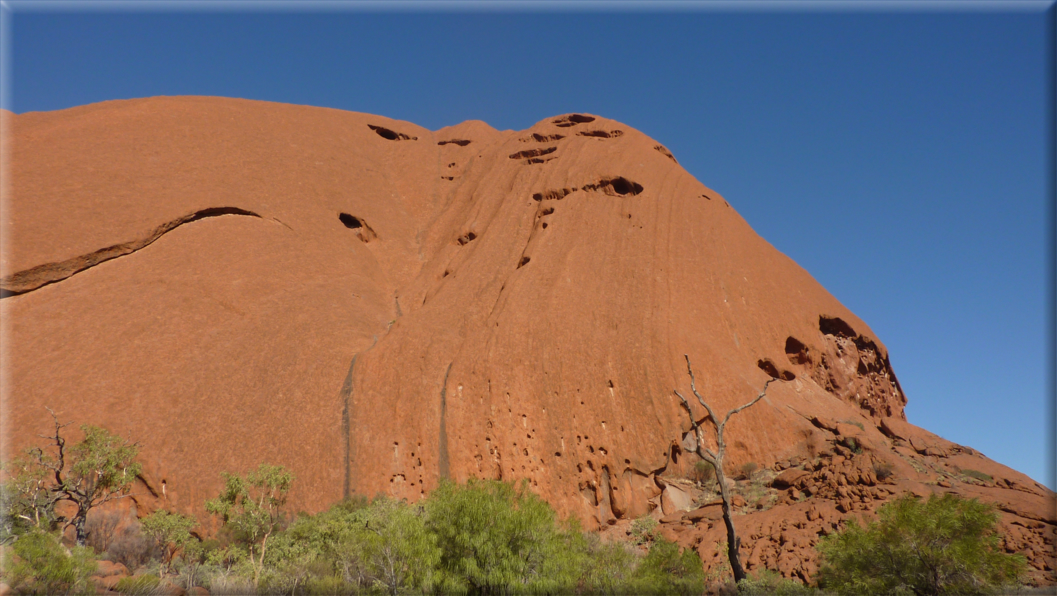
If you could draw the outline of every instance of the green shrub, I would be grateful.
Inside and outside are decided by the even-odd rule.
[[[654,542],[649,551],[634,573],[631,593],[640,594],[676,594],[684,596],[696,596],[702,593],[705,587],[705,576],[702,563],[695,550],[687,549],[680,553],[679,545],[659,537]]]
[[[247,556],[246,560],[252,572],[254,585],[258,585],[264,568],[264,558],[268,548],[268,541],[279,528],[288,494],[295,479],[294,474],[282,466],[261,463],[257,469],[241,476],[224,472],[222,476],[225,481],[225,487],[217,498],[207,501],[205,505],[208,512],[220,516],[226,530],[234,536]]]
[[[739,467],[740,475],[741,479],[751,480],[753,476],[757,470],[759,466],[756,462],[748,462]]]
[[[738,595],[755,596],[806,596],[817,591],[791,579],[786,579],[776,572],[766,569],[762,569],[757,572],[750,573],[748,578],[737,583]]]
[[[136,575],[120,579],[115,586],[115,590],[124,594],[131,596],[149,596],[158,592],[160,581],[159,577],[152,575],[142,574],[144,575]]]
[[[630,528],[631,534],[637,544],[644,544],[653,540],[654,536],[654,532],[659,522],[655,518],[648,516],[644,516],[633,521]]]
[[[446,482],[430,495],[425,504],[430,529],[435,533],[442,552],[440,559],[441,579],[440,592],[467,591],[475,593],[546,592],[563,593],[572,591],[579,576],[581,558],[576,551],[573,532],[559,531],[553,509],[529,490],[525,481],[517,486],[497,481],[471,479],[464,486]]]
[[[38,529],[33,529],[22,535],[7,550],[4,563],[4,579],[16,593],[45,595],[78,594],[88,591],[88,580],[97,567],[91,549],[83,547],[74,547],[69,555],[56,537]]]
[[[585,558],[582,567],[579,593],[584,594],[613,595],[628,594],[634,572],[640,559],[633,550],[626,545],[618,542],[602,542],[597,534],[591,534],[585,538]]]
[[[882,481],[890,477],[894,474],[894,466],[887,462],[874,460],[873,467],[874,474],[877,479]]]
[[[307,580],[304,587],[304,593],[313,596],[351,596],[359,592],[355,585],[347,583],[340,577],[331,575],[321,577],[314,577]]]
[[[962,469],[958,472],[965,476],[989,483],[993,483],[993,477],[985,473],[976,470],[968,469]]]
[[[190,530],[197,525],[197,520],[191,516],[187,516],[164,510],[160,510],[140,520],[142,533],[154,541],[161,551],[161,572],[163,576],[169,571],[173,558],[178,551],[183,551],[186,559],[190,558],[198,554],[198,539],[191,535]]]
[[[855,454],[861,454],[863,451],[861,445],[852,437],[845,437],[841,440],[841,444],[849,449]]]
[[[825,537],[818,547],[822,555],[819,582],[823,588],[842,594],[985,594],[992,588],[1016,583],[1026,566],[1023,556],[1003,554],[998,547],[999,538],[995,533],[998,516],[993,506],[949,494],[922,500],[908,494],[879,508],[878,519],[862,529],[853,519],[844,531]]]
[[[435,582],[441,555],[437,535],[427,529],[423,508],[410,506],[406,502],[383,498],[375,501],[363,511],[364,527],[361,539],[361,560],[367,576],[374,584],[383,586],[390,595],[411,589],[429,590]]]
[[[701,485],[709,484],[715,480],[715,470],[712,465],[704,461],[697,461],[688,476],[688,479]]]

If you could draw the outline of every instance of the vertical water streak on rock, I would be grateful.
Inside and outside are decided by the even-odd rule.
[[[341,390],[341,397],[343,402],[342,417],[342,434],[344,442],[344,450],[345,468],[343,492],[344,498],[347,499],[351,496],[351,468],[352,464],[351,451],[351,401],[353,389],[353,373],[358,354],[351,361],[348,371]]]
[[[446,392],[448,379],[453,363],[450,363],[445,374],[444,380],[440,395],[441,399],[439,441],[439,478],[442,480],[450,479],[449,461],[448,444],[446,430]]]

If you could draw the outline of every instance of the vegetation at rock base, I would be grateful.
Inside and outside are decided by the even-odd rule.
[[[728,559],[736,583],[746,579],[747,575],[741,563],[739,550],[740,542],[733,520],[732,509],[733,504],[729,486],[724,467],[726,445],[724,437],[724,429],[732,416],[754,405],[764,398],[770,383],[778,379],[774,377],[766,381],[761,392],[754,399],[728,411],[721,421],[697,389],[695,377],[689,356],[684,353],[692,393],[707,413],[705,420],[709,420],[714,430],[716,447],[714,451],[706,446],[705,437],[706,433],[702,428],[702,421],[695,417],[690,403],[677,389],[673,392],[679,397],[688,415],[694,439],[693,448],[688,450],[713,467],[716,476],[722,502],[722,515],[726,529],[728,549]],[[755,463],[750,468],[747,464],[742,468],[746,478],[750,478],[755,470]]]
[[[390,594],[680,594],[702,594],[707,586],[726,595],[880,594],[909,595],[1028,593],[1016,584],[1027,567],[1023,556],[1001,553],[996,528],[998,516],[993,507],[949,494],[922,500],[907,494],[879,508],[877,520],[863,528],[854,521],[821,541],[818,589],[758,567],[734,584],[730,566],[705,573],[699,554],[666,539],[654,517],[645,516],[629,524],[629,542],[603,540],[598,534],[582,532],[576,522],[562,520],[527,484],[472,479],[464,484],[445,482],[416,505],[386,497],[353,497],[315,515],[292,515],[284,508],[295,476],[283,467],[264,464],[245,474],[224,473],[224,491],[204,505],[221,527],[215,537],[204,541],[192,532],[200,520],[163,509],[141,519],[120,521],[120,510],[97,511],[84,527],[103,564],[89,548],[62,545],[63,525],[53,508],[70,487],[55,480],[74,477],[83,461],[101,477],[122,468],[136,471],[134,446],[104,430],[85,426],[86,440],[68,449],[60,441],[61,466],[40,449],[4,466],[3,500],[4,542],[2,580],[17,594],[81,594],[94,592],[105,568],[110,589],[129,595],[159,594],[205,587],[213,594]],[[729,550],[725,542],[713,545],[717,553]],[[763,482],[768,474],[746,474]],[[70,474],[55,476],[57,467]]]
[[[646,544],[651,542],[654,538],[654,532],[659,522],[654,518],[648,515],[632,521],[630,530],[632,538],[639,544]]]
[[[193,537],[190,530],[197,525],[197,521],[192,517],[161,510],[141,519],[142,533],[152,539],[161,550],[161,571],[164,575],[169,569],[173,558],[177,551],[182,551],[189,556],[198,549],[198,540]]]
[[[816,593],[817,591],[794,580],[782,578],[777,572],[764,569],[758,572],[749,573],[749,577],[739,582],[737,586],[739,595],[752,596],[805,596]]]
[[[704,461],[696,462],[688,475],[688,479],[700,485],[708,485],[715,481],[715,470],[711,465]]]
[[[886,504],[878,512],[878,520],[863,527],[852,521],[843,532],[826,537],[818,546],[823,558],[818,581],[824,588],[842,594],[914,594],[920,596],[946,594],[985,594],[997,587],[1015,584],[1026,565],[1023,556],[1002,553],[998,547],[999,538],[995,532],[998,516],[992,506],[950,494],[934,495],[925,500],[908,495]]]
[[[3,564],[5,581],[16,593],[49,596],[68,594],[81,594],[88,591],[88,580],[97,567],[90,548],[74,547],[68,554],[56,537],[36,527],[21,536],[6,550]]]
[[[47,529],[58,520],[54,515],[55,504],[62,499],[76,504],[76,512],[64,525],[74,527],[78,546],[85,546],[87,534],[85,524],[89,512],[105,503],[128,495],[132,484],[141,471],[141,465],[135,461],[139,448],[137,444],[96,426],[82,425],[83,440],[69,447],[62,431],[71,423],[60,423],[53,411],[54,433],[44,437],[47,441],[46,446],[27,449],[19,459],[4,468],[12,476],[5,486],[4,494],[3,533],[5,537],[30,524],[38,528]]]
[[[244,553],[253,571],[254,585],[258,585],[268,547],[268,540],[278,528],[288,493],[294,480],[293,474],[281,466],[275,466],[262,463],[256,470],[244,476],[224,473],[225,487],[218,497],[205,503],[207,511],[220,516],[226,528],[231,530],[245,549]]]

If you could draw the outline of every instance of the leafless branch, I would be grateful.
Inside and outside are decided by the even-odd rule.
[[[717,455],[707,448],[703,446],[703,434],[700,428],[700,424],[696,421],[689,403],[683,395],[676,389],[675,394],[681,399],[684,406],[687,410],[688,414],[695,436],[698,454],[704,459],[709,460],[705,455],[710,456],[713,463]]]
[[[763,388],[756,398],[749,402],[728,412],[723,421],[723,426],[730,419],[732,415],[737,413],[753,405],[765,397],[768,386],[777,379],[771,378],[766,381]]]

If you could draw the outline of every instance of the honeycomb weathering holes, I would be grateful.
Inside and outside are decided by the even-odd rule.
[[[839,337],[854,338],[858,336],[850,325],[838,317],[829,317],[824,315],[820,315],[819,320],[819,325],[820,331],[826,335],[834,335]]]
[[[534,132],[531,136],[518,139],[522,142],[531,142],[529,141],[543,142],[556,141],[564,138],[564,135],[559,134],[543,135]]]
[[[410,136],[402,133],[397,132],[387,128],[375,125],[368,124],[369,128],[374,131],[380,136],[388,140],[417,140],[417,137]]]
[[[377,236],[373,229],[362,219],[347,213],[341,212],[338,217],[340,221],[345,227],[353,230],[358,236],[365,243],[377,238]]]
[[[638,195],[645,189],[639,184],[622,177],[614,178],[605,178],[595,183],[584,185],[581,190],[588,191],[594,191],[601,190],[606,194],[614,196]],[[534,201],[553,200],[560,200],[581,188],[576,187],[571,188],[565,188],[534,193],[532,197]]]
[[[579,114],[570,114],[553,120],[552,123],[560,127],[570,127],[578,124],[591,122],[595,120],[595,117]]]
[[[758,367],[771,377],[776,379],[780,376],[777,368],[773,362],[769,359],[762,359],[757,362]]]
[[[602,138],[614,138],[622,136],[624,134],[622,130],[605,131],[603,130],[593,130],[591,131],[583,131],[576,133],[580,136]]]
[[[606,194],[623,196],[626,195],[639,195],[644,189],[641,185],[622,177],[602,179],[597,183],[584,186],[584,190],[603,190]]]
[[[773,379],[780,379],[784,381],[791,381],[796,378],[795,374],[790,371],[786,370],[779,371],[776,365],[768,358],[758,360],[757,366]]]
[[[548,147],[544,148],[540,148],[525,150],[509,155],[509,159],[514,159],[533,158],[552,153],[556,151],[558,147]]]
[[[609,181],[609,185],[612,187],[613,191],[620,195],[625,195],[629,194],[634,195],[638,195],[643,191],[643,187],[622,177],[619,177]]]
[[[477,238],[477,236],[473,231],[465,233],[456,240],[459,245],[465,245]]]
[[[471,140],[461,139],[452,139],[438,142],[437,144],[442,146],[449,144],[453,144],[464,147],[471,143]]]
[[[353,229],[357,229],[363,227],[363,222],[358,218],[347,213],[339,213],[339,220],[348,228]]]
[[[803,364],[809,362],[809,358],[807,354],[808,348],[801,342],[794,337],[791,336],[787,338],[785,348],[785,353],[792,364]]]

